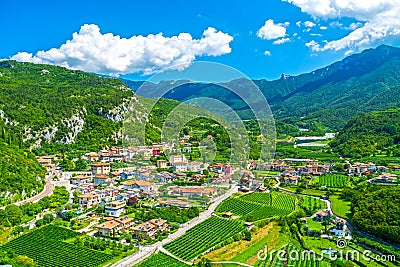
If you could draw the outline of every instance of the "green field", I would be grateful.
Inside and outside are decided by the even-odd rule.
[[[319,199],[309,196],[301,196],[300,199],[301,206],[303,207],[306,212],[307,215],[311,215],[318,211],[319,210],[328,208],[325,202]]]
[[[183,263],[165,254],[160,252],[161,253],[154,254],[140,263],[136,265],[133,266],[137,267],[186,267],[190,265],[188,265]]]
[[[235,215],[242,216],[246,216],[246,220],[257,221],[265,218],[269,218],[275,216],[285,216],[289,214],[296,209],[295,201],[296,201],[295,197],[288,195],[272,192],[274,193],[267,193],[256,192],[252,193],[246,194],[238,198],[234,197],[229,198],[221,203],[217,208],[216,212],[218,213],[231,212]]]
[[[328,198],[330,199],[332,206],[333,213],[339,216],[347,219],[350,213],[350,207],[351,203],[350,202],[343,199],[339,196],[337,195],[333,195]]]
[[[217,216],[213,216],[190,229],[182,236],[163,247],[167,250],[179,258],[186,261],[190,261],[198,257],[211,248],[225,241],[244,230],[244,227],[241,221],[226,219]]]
[[[10,251],[21,255],[25,255],[35,260],[39,267],[73,267],[77,266],[84,267],[99,266],[113,259],[112,255],[90,249],[65,242],[64,240],[75,237],[80,235],[80,234],[65,228],[50,225],[38,229],[23,235],[11,241],[0,247],[1,250]]]

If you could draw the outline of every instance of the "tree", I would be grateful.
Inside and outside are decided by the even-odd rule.
[[[52,222],[53,220],[54,222],[54,216],[51,214],[45,214],[43,217],[43,222],[46,224],[48,224]]]
[[[35,225],[36,227],[40,227],[40,226],[44,225],[44,220],[42,219],[38,219],[40,220],[36,220]]]
[[[14,226],[20,223],[21,223],[23,214],[21,209],[18,206],[14,205],[8,205],[5,209],[7,218],[12,225]]]
[[[79,196],[82,195],[81,191],[77,190],[76,189],[73,193],[73,203],[79,203]]]
[[[244,233],[244,239],[248,241],[250,241],[252,237],[250,232],[247,230],[245,230]]]
[[[63,218],[65,221],[69,221],[73,218],[74,214],[72,211],[66,211],[68,212],[64,213]]]
[[[75,169],[76,171],[80,171],[87,170],[88,166],[87,161],[84,159],[81,158],[79,159],[75,162]]]
[[[24,267],[33,267],[37,266],[37,265],[34,260],[24,255],[18,255],[20,256],[16,256],[15,259],[14,259],[17,264],[17,266]]]

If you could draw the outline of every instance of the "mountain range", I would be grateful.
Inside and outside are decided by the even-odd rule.
[[[254,81],[268,101],[275,118],[299,124],[309,121],[317,121],[329,130],[338,130],[354,115],[358,113],[385,109],[399,106],[400,102],[400,48],[382,45],[374,49],[370,49],[347,57],[326,67],[307,73],[295,76],[283,74],[280,79],[270,81],[262,79]],[[223,87],[228,84],[189,83],[176,87],[164,97],[181,101],[201,97],[208,97],[220,100],[232,107],[245,120],[252,116],[248,106],[233,93]],[[142,82],[122,80],[134,90],[141,86]],[[235,80],[228,83],[243,83],[243,80]]]

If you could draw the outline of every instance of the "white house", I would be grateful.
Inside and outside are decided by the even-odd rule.
[[[123,182],[123,189],[125,190],[134,189],[138,189],[146,193],[152,192],[154,188],[153,187],[152,183],[146,181],[136,180],[133,180],[129,181]]]
[[[120,217],[125,210],[126,203],[124,202],[126,201],[112,201],[114,202],[107,203],[105,206],[105,212],[108,216],[119,217]]]

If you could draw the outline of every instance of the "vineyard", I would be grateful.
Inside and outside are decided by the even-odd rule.
[[[221,203],[217,208],[216,212],[220,213],[227,212],[231,212],[238,216],[246,216],[246,220],[255,221],[276,216],[285,216],[289,214],[296,209],[296,201],[295,197],[288,195],[272,192],[274,193],[269,193],[253,192],[255,193],[246,194],[238,198],[233,197],[229,198]]]
[[[243,195],[240,199],[253,202],[259,203],[267,205],[271,205],[273,200],[272,194],[263,193],[259,192],[254,192],[254,193]]]
[[[151,256],[135,266],[136,267],[186,267],[189,266],[165,254],[162,253],[152,254]]]
[[[260,220],[265,218],[269,218],[275,216],[285,216],[290,214],[293,210],[286,209],[274,207],[275,206],[263,206],[263,207],[259,209],[252,212],[253,213],[248,214],[247,220],[255,221]]]
[[[290,253],[289,255],[280,254],[279,250],[274,253],[266,255],[261,255],[262,257],[266,257],[258,261],[255,267],[269,267],[282,266],[305,267],[327,267],[332,266],[328,262],[320,260],[320,255],[316,254],[314,258],[312,255],[309,258],[306,253],[303,258],[301,250],[292,245],[288,245],[287,247],[279,249],[286,251]]]
[[[221,203],[217,210],[219,212],[231,212],[235,214],[236,215],[243,216],[249,213],[262,207],[264,205],[257,203],[248,201],[236,198],[229,198]]]
[[[343,175],[335,174],[328,174],[320,177],[319,178],[319,185],[322,186],[337,188],[341,188],[346,186],[349,180],[347,176]]]
[[[280,194],[274,193],[275,197],[272,203],[272,207],[273,206],[280,208],[291,210],[295,210],[296,203],[295,202],[295,197],[294,197],[290,195]]]
[[[208,250],[244,230],[242,222],[229,219],[224,219],[216,216],[212,216],[189,230],[182,236],[172,242],[165,245],[164,247],[170,252],[181,259],[186,261],[190,261],[199,256]]]
[[[39,267],[46,267],[50,266],[55,267],[72,267],[76,266],[85,267],[99,266],[114,258],[113,256],[108,254],[96,251],[83,247],[78,247],[72,244],[64,242],[62,241],[80,235],[80,234],[64,228],[50,225],[33,231],[23,235],[11,241],[0,247],[1,250],[12,251],[17,254],[25,255],[35,260]]]

